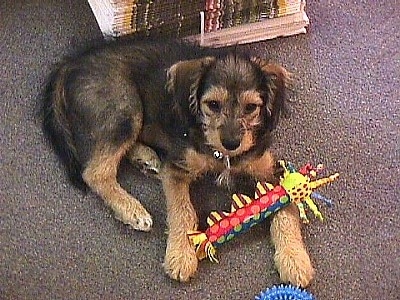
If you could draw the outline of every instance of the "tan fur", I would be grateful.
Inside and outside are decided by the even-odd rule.
[[[103,198],[105,202],[112,208],[115,213],[115,217],[123,222],[123,223],[131,225],[135,229],[146,231],[150,230],[152,225],[152,219],[150,215],[137,199],[133,197],[121,187],[117,180],[117,172],[119,164],[122,158],[126,153],[131,145],[127,144],[114,151],[105,147],[98,147],[85,169],[82,176],[87,185]]]
[[[168,215],[167,213],[168,235],[167,246],[164,264],[164,268],[167,274],[172,278],[182,281],[187,281],[193,276],[197,269],[198,263],[194,248],[190,243],[187,237],[188,230],[196,230],[198,225],[197,215],[193,206],[190,200],[189,188],[191,179],[182,174],[182,171],[176,170],[171,166],[167,166],[163,170],[161,177],[166,198]]]
[[[301,224],[298,212],[295,205],[291,205],[285,209],[278,212],[272,220],[271,229],[271,237],[276,249],[274,260],[282,281],[291,283],[298,286],[306,287],[314,277],[315,272],[313,268],[302,238],[301,231]]]
[[[240,102],[243,110],[245,109],[246,105],[250,104],[254,104],[258,106],[258,110],[262,103],[262,101],[259,92],[251,90],[250,90],[242,93],[241,92],[240,98]],[[255,111],[256,114],[259,111]]]
[[[229,94],[227,90],[223,87],[215,86],[202,97],[202,104],[205,104],[211,101],[215,101],[220,102],[223,106],[228,100]],[[209,114],[211,113],[206,107],[201,110]]]
[[[271,74],[274,74],[278,79],[284,81],[285,85],[289,85],[292,79],[293,74],[279,64],[266,62],[260,62],[262,68],[264,72]]]
[[[237,171],[249,174],[249,175],[258,180],[270,180],[272,177],[273,179],[275,162],[273,155],[270,151],[266,151],[262,156],[258,158],[253,160],[249,163],[239,163]]]
[[[196,178],[204,174],[210,170],[215,170],[217,173],[219,168],[220,172],[221,171],[223,167],[222,163],[221,163],[212,157],[202,154],[198,153],[192,149],[188,149],[186,152],[185,156],[185,160],[188,168],[189,173]]]

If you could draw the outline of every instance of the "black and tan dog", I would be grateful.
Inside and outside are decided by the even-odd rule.
[[[71,179],[78,183],[84,183],[99,195],[113,210],[118,219],[138,230],[149,231],[152,226],[152,217],[140,203],[117,183],[117,169],[122,158],[126,156],[132,160],[145,164],[158,171],[164,188],[167,206],[168,237],[164,267],[170,277],[185,282],[196,273],[198,261],[186,235],[187,231],[196,229],[199,221],[190,199],[189,186],[194,180],[207,173],[215,173],[222,182],[231,174],[246,173],[259,180],[272,178],[275,164],[269,149],[270,133],[275,127],[284,104],[287,75],[285,68],[241,55],[235,52],[213,51],[175,42],[134,41],[127,40],[107,44],[89,49],[65,61],[51,77],[44,106],[44,127],[56,150],[66,164]],[[314,272],[302,240],[297,212],[290,207],[276,215],[272,222],[271,235],[276,248],[275,262],[282,279],[305,287],[312,278]]]

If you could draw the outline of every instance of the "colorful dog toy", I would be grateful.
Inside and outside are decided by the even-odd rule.
[[[312,294],[311,294],[306,291],[291,285],[280,285],[278,286],[274,286],[260,293],[261,294],[257,296],[256,295],[255,300],[313,300],[315,299]]]
[[[281,164],[284,169],[284,173],[280,180],[280,185],[274,186],[269,183],[264,183],[258,182],[254,199],[242,194],[234,194],[231,212],[212,212],[207,220],[209,226],[205,232],[197,231],[192,231],[188,232],[188,237],[195,246],[198,259],[203,259],[207,257],[214,262],[218,262],[215,255],[217,247],[261,222],[275,212],[291,203],[295,203],[299,209],[300,217],[305,224],[309,222],[306,214],[304,204],[312,211],[317,218],[323,221],[323,216],[311,198],[321,199],[330,204],[330,201],[313,191],[317,188],[321,186],[334,181],[339,175],[338,173],[322,179],[311,181],[322,168],[322,165],[315,168],[308,164],[297,172],[292,164],[281,161]]]

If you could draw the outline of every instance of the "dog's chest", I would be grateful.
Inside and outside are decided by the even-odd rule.
[[[187,149],[185,156],[185,162],[187,169],[193,176],[197,177],[204,174],[208,172],[214,172],[218,173],[222,172],[225,168],[223,161],[215,158],[211,155],[197,152],[196,150],[192,149]]]
[[[234,168],[231,166],[229,157],[223,156],[219,154],[215,151],[211,154],[206,154],[200,153],[190,148],[185,155],[185,159],[187,170],[193,177],[198,177],[206,173],[210,173],[217,174],[217,183],[221,185],[229,185]]]

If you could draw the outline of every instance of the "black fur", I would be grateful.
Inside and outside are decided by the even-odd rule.
[[[82,170],[82,164],[78,161],[78,157],[73,136],[67,116],[67,105],[64,93],[64,89],[57,88],[57,85],[65,85],[67,84],[70,71],[66,65],[63,65],[56,71],[51,74],[49,83],[47,85],[44,96],[44,102],[42,107],[43,121],[43,129],[51,143],[55,151],[65,165],[70,179],[75,185],[84,190],[85,186],[81,176]]]
[[[67,59],[50,77],[43,108],[44,118],[44,129],[67,168],[69,176],[74,183],[82,184],[81,174],[86,164],[90,159],[95,147],[99,145],[118,148],[128,139],[137,137],[143,143],[155,149],[163,159],[180,161],[183,151],[190,146],[201,152],[210,151],[205,144],[199,112],[191,104],[191,92],[192,78],[182,78],[178,88],[171,92],[166,89],[167,77],[167,69],[177,62],[211,55],[217,57],[215,61],[201,68],[195,98],[199,99],[211,83],[229,84],[232,90],[244,88],[241,85],[260,90],[265,102],[272,101],[270,91],[273,77],[263,73],[260,67],[245,56],[227,51],[207,49],[174,41],[142,41],[123,39],[117,42],[105,43],[81,52]],[[268,147],[270,139],[269,133],[275,126],[285,99],[284,86],[276,86],[280,94],[275,95],[274,108],[271,112],[264,108],[265,121],[259,127],[257,144],[249,155],[259,155]],[[141,124],[141,131],[137,132],[137,126],[132,125],[139,120]],[[229,61],[232,56],[235,62]]]

